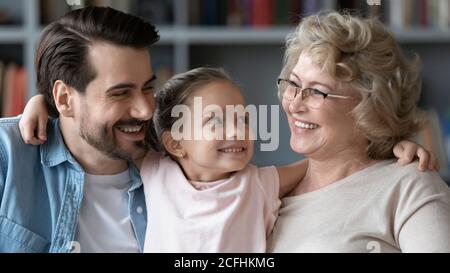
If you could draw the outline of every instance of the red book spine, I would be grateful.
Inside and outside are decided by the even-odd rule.
[[[274,12],[274,6],[275,2],[272,0],[254,0],[252,4],[253,4],[253,25],[258,26],[269,26],[273,25],[274,17],[273,10]]]
[[[420,0],[420,6],[419,10],[420,16],[420,26],[427,27],[428,25],[428,17],[427,4],[427,0]]]
[[[12,116],[16,116],[22,113],[25,107],[26,97],[26,87],[27,85],[26,72],[24,68],[20,68],[17,72],[16,77],[16,86],[15,95],[13,99],[13,101]]]

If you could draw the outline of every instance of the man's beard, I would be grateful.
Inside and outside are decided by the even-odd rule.
[[[128,126],[144,125],[143,130],[148,130],[148,122],[132,119],[118,122],[110,128],[106,125],[94,125],[89,122],[87,117],[88,115],[86,111],[82,117],[79,129],[80,136],[90,145],[110,158],[116,160],[124,160],[131,161],[140,157],[143,157],[148,150],[148,148],[144,140],[134,142],[133,144],[135,151],[126,151],[117,145],[113,132],[114,128],[120,125],[130,125]]]

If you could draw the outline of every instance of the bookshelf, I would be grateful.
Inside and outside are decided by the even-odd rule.
[[[81,0],[79,1],[111,6],[146,17],[139,13],[154,7],[169,14],[166,19],[157,18],[153,20],[160,30],[161,41],[151,49],[153,66],[163,80],[172,74],[182,72],[194,67],[203,65],[222,66],[229,71],[242,87],[249,104],[278,105],[275,81],[282,67],[283,48],[286,35],[295,29],[295,24],[280,24],[276,23],[260,26],[256,26],[247,23],[232,26],[216,24],[207,26],[192,19],[193,7],[206,0],[146,0],[146,5],[134,9],[127,7],[125,3],[135,3],[142,0]],[[447,74],[450,69],[450,33],[449,29],[432,27],[428,28],[412,24],[408,27],[393,27],[392,31],[406,51],[419,53],[424,61],[424,91],[422,105],[445,113],[450,106],[450,99],[448,95],[450,84],[450,78]],[[47,6],[51,5],[56,18],[71,8],[62,0],[0,0],[0,9],[12,8],[20,16],[14,24],[0,25],[0,60],[10,58],[8,51],[2,48],[14,48],[16,61],[24,66],[27,72],[27,97],[35,95],[34,57],[36,43],[46,21],[43,15]],[[256,152],[254,163],[259,165],[284,164],[297,160],[299,156],[289,150],[289,130],[283,113],[280,111],[280,146],[276,152]],[[343,1],[339,0],[303,0],[298,2],[307,2],[317,8],[328,10],[336,9],[352,3],[359,7],[366,5],[366,0]],[[389,14],[391,7],[390,1],[382,0],[384,19],[390,21]],[[272,0],[254,0],[260,3]],[[277,0],[276,4],[282,1],[294,1],[292,0]],[[296,17],[290,11],[289,18]],[[450,184],[450,174],[446,178]],[[251,1],[249,0],[229,0],[234,1]],[[409,0],[413,3],[421,0]]]
[[[0,45],[13,47],[15,48],[20,47],[22,52],[20,57],[10,61],[23,65],[28,72],[27,75],[27,83],[35,83],[35,78],[33,74],[28,71],[34,71],[34,59],[36,42],[39,36],[38,11],[38,2],[33,0],[29,1],[22,0],[16,1],[10,1],[2,0],[0,3],[0,7],[19,9],[20,13],[22,17],[18,24],[8,25],[0,25]],[[27,95],[31,96],[36,93],[32,89],[33,84],[28,84],[27,91]],[[9,53],[0,52],[0,59],[4,59],[5,57],[9,57]]]

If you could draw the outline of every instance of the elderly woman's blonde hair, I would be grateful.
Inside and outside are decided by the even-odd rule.
[[[284,65],[281,75],[282,79],[289,77],[302,52],[307,52],[313,61],[345,87],[358,91],[361,100],[352,113],[356,121],[357,129],[361,131],[369,141],[367,153],[370,158],[377,159],[384,159],[393,158],[393,146],[401,140],[410,137],[419,130],[422,121],[420,113],[416,106],[421,90],[420,61],[417,56],[409,61],[402,53],[399,45],[379,20],[375,18],[365,19],[352,15],[332,12],[330,13],[320,13],[303,19],[294,33],[290,34],[287,39]]]

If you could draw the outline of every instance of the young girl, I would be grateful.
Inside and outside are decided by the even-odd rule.
[[[195,111],[200,98],[203,109],[221,109],[225,112],[226,106],[245,106],[245,101],[238,87],[222,69],[198,68],[174,77],[156,94],[157,108],[153,119],[158,143],[163,153],[149,152],[140,167],[146,200],[148,220],[144,252],[266,252],[266,239],[271,232],[277,217],[280,202],[279,198],[290,192],[306,171],[307,163],[301,162],[285,167],[277,167],[258,168],[249,163],[252,157],[253,147],[247,116],[243,113],[239,113],[230,120],[216,111],[201,113],[199,125],[195,127],[195,122],[186,122],[182,127],[183,139],[174,136],[173,128],[177,121],[184,120],[192,121],[197,118]],[[407,157],[410,151],[416,152],[417,145],[406,146],[405,142],[398,147],[397,156],[403,147],[407,148],[401,154]],[[181,119],[172,116],[174,110],[182,104],[191,111],[184,112]],[[25,111],[24,118],[28,120],[36,120],[36,114]]]
[[[264,252],[266,247],[266,240],[272,229],[278,213],[279,197],[288,193],[302,175],[305,169],[294,166],[277,169],[273,167],[259,168],[249,164],[253,153],[253,143],[250,139],[251,134],[249,129],[248,118],[243,112],[238,112],[230,121],[228,115],[215,112],[208,112],[207,108],[225,112],[227,106],[245,107],[245,101],[239,89],[222,69],[200,68],[174,77],[158,92],[156,97],[158,106],[154,116],[155,128],[161,145],[167,156],[150,153],[142,164],[141,173],[149,209],[145,251],[155,252],[164,251],[191,252]],[[194,122],[190,122],[191,128],[183,128],[183,133],[189,131],[182,140],[176,140],[171,132],[177,119],[172,116],[173,108],[183,104],[189,107],[191,114],[190,120],[200,119],[200,126],[195,129]],[[200,98],[205,113],[200,117],[194,113]],[[202,136],[195,140],[196,130],[201,130]]]

